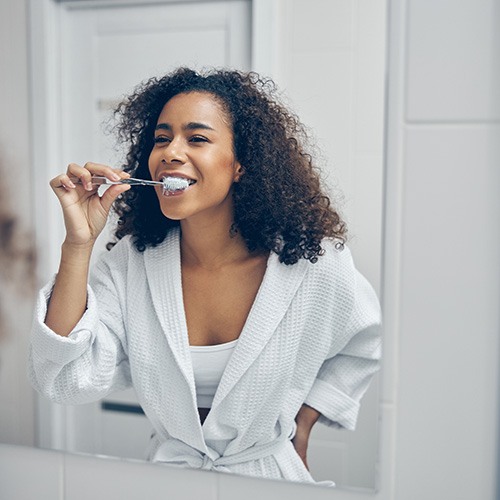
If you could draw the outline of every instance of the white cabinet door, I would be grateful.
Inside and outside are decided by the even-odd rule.
[[[209,66],[226,67],[249,70],[251,62],[251,0],[183,2],[146,5],[140,3],[124,6],[85,7],[82,3],[65,5],[60,12],[61,106],[61,142],[63,165],[72,162],[83,164],[88,161],[100,162],[115,166],[121,166],[124,154],[114,148],[113,137],[105,134],[105,123],[110,117],[113,106],[139,83],[153,76],[162,75],[178,66],[201,68]],[[76,451],[142,458],[152,429],[145,417],[135,411],[137,405],[133,391],[128,391],[101,403],[70,408],[67,413],[66,449]],[[110,236],[108,231],[101,236],[94,255],[103,249]]]

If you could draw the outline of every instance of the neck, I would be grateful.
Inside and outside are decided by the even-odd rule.
[[[225,265],[235,263],[247,258],[250,254],[243,239],[239,233],[232,236],[230,232],[232,221],[227,220],[223,221],[212,220],[208,223],[204,224],[197,223],[191,220],[183,220],[181,223],[181,253],[183,265],[198,266],[211,270],[215,270]]]

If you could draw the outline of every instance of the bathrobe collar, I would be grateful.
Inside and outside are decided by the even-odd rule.
[[[288,266],[280,263],[276,253],[271,253],[267,263],[266,272],[235,349],[227,365],[215,395],[212,408],[206,420],[213,418],[217,407],[230,392],[258,356],[276,330],[305,275],[308,262],[301,258],[298,263]],[[156,247],[148,247],[144,253],[145,266],[155,311],[177,363],[177,367],[182,373],[189,388],[193,410],[197,414],[196,395],[182,291],[182,285],[180,251],[180,230],[171,230],[164,242]]]

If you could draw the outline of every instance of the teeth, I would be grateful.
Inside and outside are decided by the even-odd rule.
[[[165,177],[162,179],[163,187],[163,191],[176,191],[183,190],[187,189],[190,185],[194,183],[195,181],[189,179],[178,177]]]

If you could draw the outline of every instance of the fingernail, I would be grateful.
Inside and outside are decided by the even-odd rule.
[[[94,188],[93,187],[91,182],[87,182],[86,185],[86,190],[90,191]]]
[[[68,184],[68,186],[72,188],[76,188],[75,184],[70,180],[69,180],[67,184]]]
[[[112,173],[112,175],[111,176],[113,180],[117,181],[121,179],[121,177],[116,173]]]

